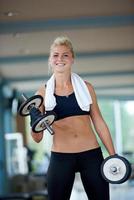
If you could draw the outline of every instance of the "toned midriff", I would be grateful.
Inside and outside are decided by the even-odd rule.
[[[97,141],[96,137],[91,125],[90,117],[87,115],[82,115],[80,116],[73,116],[62,119],[54,122],[53,127],[53,129],[55,133],[53,137],[53,140],[52,151],[56,152],[73,153],[80,152],[92,149],[97,148],[99,145]]]

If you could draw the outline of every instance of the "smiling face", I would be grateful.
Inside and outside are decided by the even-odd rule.
[[[50,53],[49,62],[49,63],[51,67],[53,72],[58,72],[62,73],[66,71],[71,71],[71,67],[73,63],[74,59],[73,55],[70,49],[65,45],[57,45],[55,46],[54,46]]]

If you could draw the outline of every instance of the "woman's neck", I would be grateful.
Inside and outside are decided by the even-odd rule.
[[[65,88],[70,86],[71,84],[71,77],[70,73],[65,73],[67,74],[63,73],[65,74],[60,73],[62,74],[56,74],[55,77],[56,84],[56,88]]]

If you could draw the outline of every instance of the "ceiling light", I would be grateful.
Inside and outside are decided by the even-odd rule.
[[[7,11],[9,12],[4,12],[3,15],[8,17],[12,17],[18,15],[20,13],[16,11]]]
[[[9,12],[8,11],[7,16],[10,17],[14,16],[14,13],[13,12]]]

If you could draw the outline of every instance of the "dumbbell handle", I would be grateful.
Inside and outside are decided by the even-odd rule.
[[[116,174],[119,173],[120,169],[118,166],[114,166],[110,167],[110,169],[112,174]]]
[[[117,171],[117,167],[112,167],[110,168],[112,172],[116,172]]]
[[[55,134],[54,133],[53,129],[48,125],[47,121],[44,121],[41,125],[43,129],[44,124],[45,126],[51,135]]]
[[[24,101],[28,100],[28,98],[23,92],[22,95],[21,95]]]

